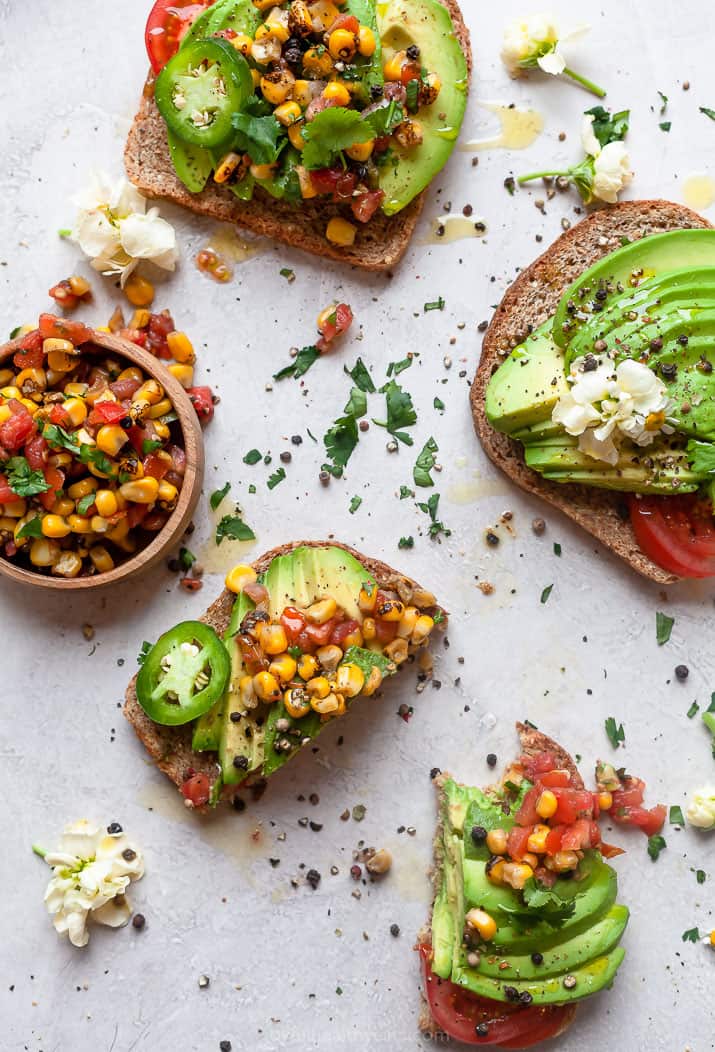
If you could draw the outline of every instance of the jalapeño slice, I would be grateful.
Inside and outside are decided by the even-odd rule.
[[[232,133],[232,115],[241,109],[253,92],[253,83],[250,70],[244,57],[223,39],[199,39],[178,51],[162,69],[155,83],[155,101],[170,131],[186,143],[206,147],[217,147],[229,140]]]
[[[136,692],[139,704],[154,722],[168,726],[182,725],[204,714],[222,695],[229,681],[231,666],[229,655],[223,643],[211,627],[198,621],[184,621],[163,634],[149,651],[137,677]]]

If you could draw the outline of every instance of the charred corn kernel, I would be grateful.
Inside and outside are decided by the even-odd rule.
[[[143,329],[148,326],[151,318],[151,314],[149,310],[145,308],[137,308],[133,314],[129,324],[129,328],[134,329]]]
[[[330,674],[334,673],[343,656],[343,652],[339,646],[330,644],[318,648],[315,655],[321,667]]]
[[[258,180],[268,180],[273,176],[275,169],[275,165],[269,164],[252,164],[249,169],[252,176]]]
[[[164,441],[168,440],[170,437],[170,430],[168,426],[158,419],[153,421],[154,429],[158,438]]]
[[[22,396],[22,394],[18,387],[11,385],[0,389],[0,396],[7,400],[19,400]]]
[[[330,685],[327,678],[323,676],[319,676],[311,679],[306,683],[306,690],[311,698],[315,698],[322,699],[328,696],[330,692]]]
[[[153,302],[155,294],[155,289],[151,282],[142,277],[135,272],[129,276],[124,286],[124,293],[131,304],[136,307],[148,307]]]
[[[370,157],[374,148],[374,140],[371,139],[366,142],[360,143],[356,143],[344,151],[350,158],[359,162],[367,161]]]
[[[347,663],[338,667],[335,680],[336,690],[340,693],[349,698],[357,696],[363,688],[365,681],[365,675],[357,664]]]
[[[307,619],[315,625],[324,625],[335,613],[338,608],[338,604],[328,596],[326,599],[319,599],[316,603],[312,603],[304,612]]]
[[[3,514],[13,518],[19,518],[25,515],[27,510],[27,501],[23,498],[19,498],[14,501],[5,503],[3,506]]]
[[[292,688],[285,691],[283,698],[286,711],[291,717],[299,719],[306,715],[311,710],[310,697],[303,688]]]
[[[487,834],[486,843],[489,850],[493,855],[505,855],[507,847],[507,834],[505,830],[501,828],[491,829]]]
[[[61,552],[57,561],[53,564],[52,569],[53,574],[67,578],[73,578],[79,575],[82,568],[82,559],[77,552],[67,550]]]
[[[394,137],[400,147],[407,149],[421,145],[423,138],[423,133],[421,124],[417,121],[413,119],[406,119],[399,124],[395,130]]]
[[[262,701],[270,703],[280,700],[281,696],[280,686],[274,675],[266,671],[262,671],[253,676],[253,687],[258,698]]]
[[[66,517],[74,511],[75,505],[73,501],[65,497],[59,497],[54,503],[51,510],[53,514],[59,515],[63,517]]]
[[[60,539],[66,537],[71,531],[71,527],[65,518],[61,516],[53,514],[45,514],[42,519],[42,532],[45,537],[53,539]]]
[[[434,620],[431,616],[422,614],[418,618],[414,630],[411,637],[411,642],[415,645],[420,645],[428,638],[434,627]]]
[[[116,538],[112,535],[114,531],[108,531],[106,536],[112,540],[114,545],[127,554],[133,554],[137,549],[137,541],[128,530],[122,538]]]
[[[311,89],[311,82],[305,79],[296,79],[291,95],[293,100],[303,109],[307,108],[313,97]]]
[[[80,275],[71,275],[68,280],[71,291],[75,296],[82,297],[91,291],[91,287],[89,281]]]
[[[63,373],[71,371],[77,364],[77,358],[67,353],[59,351],[53,351],[48,354],[47,359],[48,370],[52,373]]]
[[[553,816],[557,809],[558,805],[557,797],[548,788],[542,791],[536,804],[536,812],[542,818],[549,818]]]
[[[610,811],[613,804],[613,799],[611,791],[603,791],[598,794],[598,803],[601,811]]]
[[[394,599],[383,599],[376,605],[375,612],[377,617],[381,620],[394,622],[400,621],[403,615],[405,607],[401,601]]]
[[[384,647],[384,654],[393,662],[398,665],[402,664],[408,657],[408,640],[397,637]]]
[[[354,54],[356,49],[356,42],[355,35],[347,29],[339,28],[330,33],[328,40],[328,48],[331,56],[336,60],[345,62],[350,60]]]
[[[288,10],[287,25],[291,35],[298,37],[307,37],[313,32],[314,28],[312,17],[307,5],[303,0],[293,0]]]
[[[194,370],[192,365],[186,364],[169,365],[169,371],[174,378],[186,389],[193,386],[194,376]]]
[[[286,42],[290,36],[289,28],[284,20],[271,13],[265,24],[266,28],[271,36],[278,40],[282,44]]]
[[[287,649],[288,643],[285,630],[282,625],[278,624],[264,623],[259,623],[257,627],[259,641],[264,652],[271,656],[282,654]]]
[[[246,675],[241,678],[239,682],[239,698],[241,703],[245,709],[254,709],[257,705],[258,700],[256,694],[252,676]]]
[[[35,539],[32,544],[30,550],[30,560],[33,565],[41,567],[50,567],[56,562],[60,555],[61,550],[57,542],[44,537]]]
[[[97,572],[107,572],[115,567],[114,560],[104,545],[95,545],[89,551],[89,557]]]
[[[711,946],[715,947],[715,929],[712,929],[709,935],[709,942]]]
[[[258,88],[260,84],[261,76],[259,70],[255,69],[251,69],[251,74],[253,85],[254,91]]]
[[[93,532],[90,518],[76,514],[70,514],[67,519],[70,528],[73,533],[82,534],[88,534]]]
[[[297,165],[296,170],[298,175],[301,194],[303,199],[309,199],[317,196],[318,191],[314,183],[310,172],[301,165]],[[291,138],[291,133],[295,132],[295,127],[288,130],[289,138]],[[299,130],[302,126],[296,126]]]
[[[172,404],[169,398],[163,398],[162,400],[151,407],[146,414],[147,418],[154,420],[166,415],[172,410]]]
[[[539,854],[544,852],[546,848],[546,841],[550,832],[549,826],[542,824],[536,824],[528,839],[527,844],[528,851]]]
[[[116,456],[127,441],[128,436],[124,429],[116,425],[105,425],[100,428],[97,434],[96,441],[97,447],[103,452],[110,456]]]
[[[94,478],[85,478],[69,486],[67,492],[70,498],[76,501],[90,494],[98,489],[98,481]]]
[[[249,564],[238,564],[230,570],[225,579],[225,585],[228,590],[236,594],[240,594],[246,584],[253,583],[257,580],[257,575],[255,570]]]
[[[285,101],[291,92],[296,77],[288,70],[279,68],[270,71],[261,77],[260,86],[263,97],[270,103],[275,106]]]
[[[303,71],[313,79],[324,79],[328,77],[333,70],[333,61],[327,49],[321,46],[308,49],[303,56]]]
[[[310,12],[316,32],[323,32],[329,29],[339,16],[339,10],[337,5],[327,0],[318,0],[310,5]]]
[[[485,874],[492,883],[498,884],[502,882],[504,867],[506,863],[505,859],[494,856],[491,857],[485,865]]]
[[[396,53],[383,65],[383,75],[385,80],[390,81],[401,81],[402,69],[407,60],[406,52],[403,50]]]
[[[250,57],[253,41],[251,37],[244,33],[238,33],[235,37],[231,38],[230,43],[234,48],[247,58]]]
[[[283,653],[274,658],[269,667],[269,672],[283,685],[291,681],[296,674],[297,664],[296,660],[289,653]]]
[[[343,84],[337,81],[331,81],[325,88],[322,93],[323,98],[334,102],[339,106],[347,106],[351,98],[349,91]]]
[[[51,389],[59,386],[65,374],[49,367],[49,364],[46,373],[48,385]]]
[[[158,495],[158,501],[164,506],[173,506],[178,498],[178,491],[177,487],[163,479],[159,482]]]
[[[370,57],[374,54],[376,47],[376,38],[371,28],[360,24],[358,32],[358,50],[361,55],[366,57]]]
[[[122,496],[118,490],[114,490],[115,500],[116,498],[118,510],[121,511],[126,510],[128,503],[126,499]]]
[[[9,405],[3,404],[0,407],[0,424],[4,423],[8,420],[13,416],[12,410],[10,409]]]
[[[360,627],[357,625],[354,629],[342,638],[342,645],[344,650],[351,646],[362,647],[364,640],[362,631]]]
[[[125,499],[131,502],[142,504],[151,504],[157,499],[158,491],[158,481],[150,476],[138,479],[138,480],[125,483],[120,487],[120,492]]]
[[[566,872],[576,868],[579,861],[579,857],[575,851],[557,851],[551,859],[546,859],[546,866],[551,860],[551,868],[558,872]]]
[[[214,173],[214,181],[219,184],[225,183],[233,174],[242,162],[242,155],[232,151],[224,156],[217,167]]]
[[[404,610],[403,614],[398,624],[397,631],[398,636],[405,639],[409,639],[412,635],[419,617],[419,612],[417,608],[413,606],[407,606]]]
[[[87,402],[93,405],[101,401],[108,401],[117,402],[116,397],[108,386],[102,389],[92,390],[88,390],[85,396]]]
[[[113,543],[121,545],[128,537],[130,529],[129,523],[126,517],[123,517],[113,526],[107,531],[106,535]]]
[[[532,870],[536,869],[539,864],[539,860],[536,854],[531,852],[527,852],[523,857],[521,861],[532,868]]]
[[[181,364],[194,364],[196,357],[194,348],[192,342],[184,332],[174,331],[167,334],[167,345],[170,352],[175,361]]]
[[[524,863],[519,863],[511,862],[505,864],[503,870],[501,879],[503,883],[507,884],[516,890],[520,890],[524,888],[526,881],[533,877],[533,869],[528,865]]]
[[[419,104],[424,106],[431,105],[437,98],[441,90],[441,81],[436,73],[430,73],[422,79],[419,91]]]
[[[496,922],[493,917],[484,910],[477,908],[473,908],[468,911],[465,918],[468,926],[478,932],[482,939],[486,941],[493,939],[497,929]]]
[[[370,696],[378,690],[382,682],[383,677],[379,668],[375,664],[372,668],[365,682],[362,692],[364,696]]]
[[[53,352],[59,352],[73,356],[77,356],[78,353],[73,343],[67,339],[59,338],[47,338],[43,340],[43,353],[47,355]]]
[[[341,714],[341,707],[344,712],[344,700],[334,693],[330,692],[324,698],[314,697],[311,698],[311,705],[312,709],[322,715],[337,715]]]
[[[358,596],[358,605],[360,610],[364,613],[370,613],[374,611],[377,599],[377,585],[373,582],[364,582],[361,587]]]
[[[155,405],[162,401],[165,396],[164,388],[155,379],[151,379],[144,382],[133,397],[133,401],[140,402],[146,401],[150,405]]]
[[[14,375],[14,371],[8,368],[6,369],[0,369],[0,388],[10,383],[13,379]]]
[[[313,678],[318,670],[318,663],[313,655],[303,654],[300,658],[297,665],[297,672],[301,679],[307,681]]]
[[[111,528],[110,522],[103,516],[96,514],[92,516],[90,521],[93,532],[99,534],[106,534]]]
[[[118,510],[118,503],[114,491],[107,489],[100,489],[96,491],[95,500],[95,505],[98,514],[106,518],[112,517]]]
[[[22,397],[20,400],[21,404],[27,409],[31,416],[34,416],[39,407],[34,401],[26,397]],[[37,395],[33,394],[33,398],[41,399],[41,394],[38,390]]]
[[[373,618],[364,618],[362,626],[362,633],[365,642],[369,642],[375,639],[376,635],[376,626]]]
[[[129,476],[127,481],[143,480],[144,476],[144,471],[142,463],[136,455],[129,455],[122,458],[117,465],[118,474]],[[124,497],[128,500],[132,498]]]
[[[17,387],[21,390],[42,391],[46,390],[47,386],[47,379],[45,370],[41,368],[28,368],[22,370],[17,374],[15,382]]]
[[[135,366],[131,366],[121,371],[117,378],[119,380],[133,379],[141,382],[143,379],[143,375],[140,369]]]
[[[302,117],[302,111],[299,104],[295,101],[287,101],[278,106],[274,111],[274,116],[279,123],[286,127],[290,126]]]

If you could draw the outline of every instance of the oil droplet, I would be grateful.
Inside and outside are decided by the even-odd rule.
[[[531,145],[543,130],[544,120],[539,112],[531,109],[521,110],[513,106],[490,102],[478,101],[477,105],[494,113],[498,118],[500,125],[500,131],[498,135],[461,144],[459,149],[465,152],[471,152],[498,147],[506,149],[524,149]]]
[[[702,174],[695,174],[688,177],[683,184],[683,201],[691,208],[698,210],[709,208],[715,202],[715,178]]]
[[[481,218],[472,216],[467,217],[459,213],[440,216],[431,220],[431,228],[429,236],[422,241],[423,244],[446,244],[461,240],[482,237],[486,231],[486,225]]]
[[[471,481],[460,481],[449,487],[444,495],[449,504],[466,505],[478,502],[481,498],[489,496],[500,496],[507,495],[510,491],[509,484],[498,479],[483,479],[478,473],[473,472]]]
[[[230,281],[233,276],[233,268],[231,264],[243,263],[261,253],[265,243],[263,239],[249,239],[242,237],[234,227],[223,226],[217,228],[197,255],[197,268],[220,282]]]

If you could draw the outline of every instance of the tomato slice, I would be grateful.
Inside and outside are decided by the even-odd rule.
[[[82,323],[70,321],[64,318],[60,318],[50,314],[41,314],[39,318],[39,331],[43,339],[50,338],[56,338],[67,339],[76,346],[91,341],[94,335],[92,330]]]
[[[575,1011],[575,1006],[527,1006],[502,1003],[478,996],[434,975],[430,966],[431,947],[421,944],[418,948],[421,958],[426,995],[433,1020],[441,1030],[455,1040],[469,1045],[522,1049],[557,1035],[568,1025]],[[476,1026],[486,1030],[486,1034],[476,1033]]]
[[[661,805],[648,809],[638,806],[617,806],[614,801],[614,805],[609,814],[611,818],[616,824],[635,826],[643,831],[647,837],[653,836],[662,830],[667,813],[665,805]]]
[[[147,20],[145,35],[146,50],[154,72],[158,73],[168,61],[178,50],[181,40],[198,16],[211,4],[214,0],[156,0]]]
[[[639,546],[650,559],[665,570],[683,577],[700,578],[715,576],[715,523],[712,506],[695,495],[685,495],[670,497],[647,497],[630,499],[630,511],[631,523]]]
[[[210,796],[210,782],[208,776],[202,773],[197,773],[186,780],[181,786],[180,790],[183,796],[195,806],[198,807],[204,806],[209,802]]]

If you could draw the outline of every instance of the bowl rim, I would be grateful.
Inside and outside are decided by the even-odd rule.
[[[65,578],[47,575],[15,565],[3,555],[0,555],[0,575],[22,583],[55,590],[82,591],[118,583],[155,565],[186,531],[200,496],[204,472],[204,449],[202,431],[196,412],[185,390],[164,364],[151,353],[121,336],[92,328],[93,338],[87,343],[124,358],[161,383],[172,403],[177,415],[183,438],[183,447],[186,454],[186,466],[183,484],[175,507],[166,523],[149,544],[110,571],[85,577]],[[0,365],[19,349],[24,336],[0,346]]]

